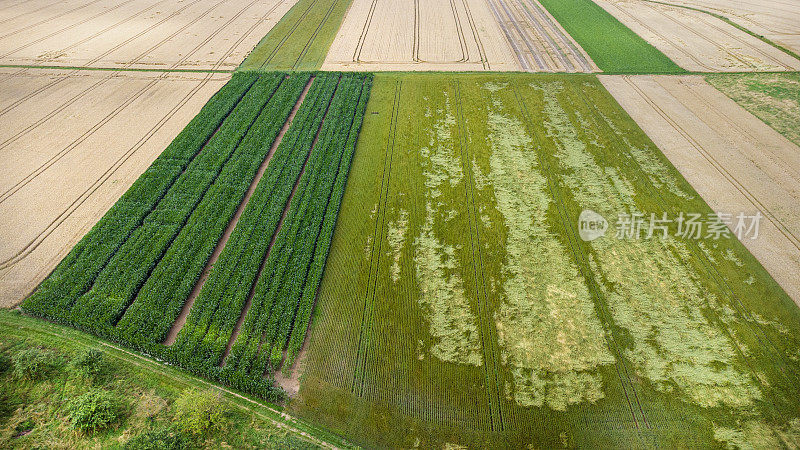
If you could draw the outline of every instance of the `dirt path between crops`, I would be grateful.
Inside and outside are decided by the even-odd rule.
[[[662,151],[714,211],[735,214],[763,214],[757,239],[746,238],[741,241],[795,302],[800,305],[800,224],[800,148],[739,106],[698,76],[600,76],[602,83]]]
[[[662,4],[638,0],[595,0],[599,5],[682,67],[690,71],[727,72],[750,71],[783,71],[800,70],[800,61],[774,47],[719,19],[699,11]]]
[[[227,226],[221,238],[218,242],[201,275],[162,344],[170,347],[175,342],[178,334],[185,324],[189,313],[197,297],[208,278],[209,274],[225,247],[248,203],[265,172],[274,153],[295,117],[310,88],[314,78],[313,76],[308,82],[290,113],[287,120],[282,127],[244,196],[233,217]],[[248,303],[252,300],[248,297]]]

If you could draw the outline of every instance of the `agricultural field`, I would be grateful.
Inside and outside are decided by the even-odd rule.
[[[243,70],[316,70],[320,68],[350,4],[351,0],[298,0],[292,8],[281,20],[256,46],[239,67]]]
[[[0,0],[0,385],[0,448],[800,448],[800,75],[798,1],[636,0]]]
[[[0,165],[0,228],[3,232],[0,241],[0,305],[7,307],[17,304],[34,290],[58,263],[150,164],[211,96],[231,77],[227,74],[192,73],[118,73],[95,71],[36,70],[0,68],[0,157],[4,163]]]
[[[796,209],[800,201],[800,148],[742,108],[699,76],[676,77],[639,76],[604,77],[600,80],[715,211],[726,212],[761,212],[764,216],[759,239],[744,239],[744,243],[789,295],[800,305],[800,280],[797,276],[800,266],[800,212]],[[716,81],[721,84],[736,85],[747,78],[726,75]],[[792,113],[780,116],[789,121]]]
[[[63,323],[133,347],[244,391],[273,399],[281,396],[266,376],[282,368],[288,373],[306,335],[317,288],[322,273],[370,85],[370,77],[362,75],[273,73],[263,75],[238,73],[210,101],[87,235],[83,238],[21,307],[26,313]]]
[[[795,0],[766,2],[757,0],[739,0],[732,2],[721,0],[662,0],[666,3],[694,8],[724,17],[760,36],[764,37],[795,53],[800,53],[800,34],[797,29],[797,25],[800,21],[800,5]]]
[[[705,72],[776,71],[795,71],[800,69],[800,59],[790,55],[719,19],[703,12],[644,0],[596,0],[596,2],[632,30],[644,38],[683,68],[690,71]]]
[[[798,393],[800,310],[736,238],[619,240],[609,236],[587,243],[578,238],[576,225],[581,211],[588,208],[610,219],[624,211],[676,215],[680,210],[709,214],[712,210],[593,76],[501,75],[378,75],[375,79],[319,298],[303,381],[291,411],[364,444],[386,446],[506,445],[510,447],[600,447],[753,445],[760,447],[796,442],[800,427]]]

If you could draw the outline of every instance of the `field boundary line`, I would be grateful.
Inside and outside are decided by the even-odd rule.
[[[768,342],[783,364],[777,366],[785,378],[786,376],[783,365],[792,369],[792,364],[787,363],[782,354],[760,327],[754,327],[749,311],[744,305],[716,267],[693,240],[687,246],[722,293],[731,300],[735,300],[739,305],[733,304],[734,308],[737,308],[739,313],[747,318],[746,322],[749,330],[758,343],[765,347],[759,334]],[[728,326],[723,323],[716,313],[713,313],[714,321],[719,324],[721,329],[735,348],[738,355],[751,372],[753,378],[762,386],[765,386],[758,373],[751,364],[750,360],[733,337]],[[594,121],[602,123],[611,133],[612,139],[621,145],[625,146],[609,123],[608,119],[591,104],[582,91],[580,97],[589,110]],[[647,173],[635,159],[633,163],[641,177],[645,180],[644,184],[653,194],[659,205],[666,211],[673,211],[660,192],[652,186]],[[641,91],[629,81],[625,80],[641,95]],[[774,400],[770,397],[769,402],[774,405]],[[757,328],[762,333],[756,333]],[[709,309],[713,311],[709,303]]]
[[[673,4],[661,1],[653,0],[643,0],[643,1],[692,10],[707,14],[717,18],[742,31],[776,48],[800,61],[800,55],[785,47],[762,35],[760,35],[739,24],[725,16],[699,8],[683,5]]]
[[[599,319],[604,323],[604,339],[609,348],[615,355],[615,367],[625,399],[632,417],[634,425],[637,430],[641,428],[635,409],[639,410],[645,428],[653,428],[647,419],[639,399],[638,394],[628,372],[622,352],[618,348],[612,328],[614,324],[610,314],[606,308],[605,298],[598,288],[592,272],[588,267],[588,260],[585,254],[580,248],[573,230],[569,225],[569,215],[557,184],[552,178],[554,173],[548,160],[540,151],[536,151],[537,159],[546,172],[548,188],[557,208],[561,226],[568,241],[573,258],[592,295]],[[512,86],[512,90],[515,98],[522,111],[527,127],[531,133],[535,142],[539,141],[539,135],[536,131],[526,104],[520,96],[516,88]],[[540,143],[539,148],[545,148]],[[634,401],[630,400],[633,395]],[[637,404],[635,408],[633,401]]]
[[[720,274],[718,269],[711,262],[707,257],[704,252],[698,249],[696,245],[691,245],[690,247],[695,255],[699,257],[700,261],[704,262],[704,266],[723,292],[731,299],[737,301],[734,306],[738,305],[739,312],[747,318],[747,323],[757,340],[762,344],[761,339],[758,335],[761,334],[770,345],[783,364],[778,367],[785,376],[784,365],[797,375],[797,372],[790,363],[786,362],[786,355],[780,352],[768,336],[764,334],[760,327],[753,327],[754,321],[748,308],[746,308],[725,278]],[[665,114],[642,90],[626,77],[625,80],[631,86],[660,114]],[[663,198],[657,190],[656,195],[659,200],[663,203]],[[697,150],[703,155],[702,146]],[[679,132],[686,132],[679,128]],[[761,333],[756,333],[756,328]]]

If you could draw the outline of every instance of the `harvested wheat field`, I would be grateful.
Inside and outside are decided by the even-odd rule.
[[[777,71],[800,70],[800,61],[784,52],[717,18],[701,12],[644,0],[596,0],[596,2],[620,21],[664,53],[684,69],[701,72]]]
[[[753,214],[759,211],[764,215],[758,239],[742,239],[743,243],[796,302],[800,303],[800,213],[797,206],[800,202],[800,148],[742,108],[698,76],[602,76],[603,84],[715,211],[736,214],[741,212]]]
[[[146,168],[230,76],[225,74],[179,74],[84,71],[0,69],[0,158],[3,162],[0,168],[0,301],[4,307],[18,303],[32,291]]]
[[[664,0],[665,3],[681,5],[696,8],[723,16],[744,27],[751,31],[763,36],[796,53],[800,53],[800,1],[796,0],[765,1],[761,0],[738,0],[734,2],[726,0]]]
[[[0,11],[0,64],[15,65],[44,65],[119,68],[194,69],[232,69],[237,67],[249,52],[293,4],[295,0],[188,0],[177,2],[165,0],[70,0],[61,2],[30,1]]]
[[[524,69],[517,60],[513,51],[494,19],[488,3],[481,0],[454,0],[446,3],[430,0],[354,0],[334,41],[322,67],[326,70],[426,70],[457,71],[516,71]]]

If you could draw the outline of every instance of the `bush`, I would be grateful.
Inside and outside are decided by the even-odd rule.
[[[68,405],[68,409],[71,421],[71,428],[84,432],[92,432],[103,429],[116,422],[119,418],[121,409],[118,400],[111,394],[105,391],[97,390],[88,392],[76,398]]]
[[[74,373],[89,378],[93,378],[103,372],[106,366],[103,352],[95,349],[86,349],[78,354],[71,362],[71,367]]]
[[[179,430],[196,439],[204,436],[213,429],[218,427],[222,422],[225,412],[225,408],[221,401],[221,397],[219,393],[213,393],[209,391],[204,392],[193,389],[182,392],[182,394],[175,402],[176,407],[175,422]]]
[[[187,444],[185,436],[171,428],[160,428],[162,429],[151,430],[138,435],[134,437],[125,444],[124,448],[127,450],[178,450],[186,448]]]
[[[57,364],[56,358],[51,352],[35,348],[31,348],[17,352],[12,356],[13,372],[15,377],[31,380],[38,380],[42,379],[53,371]]]

